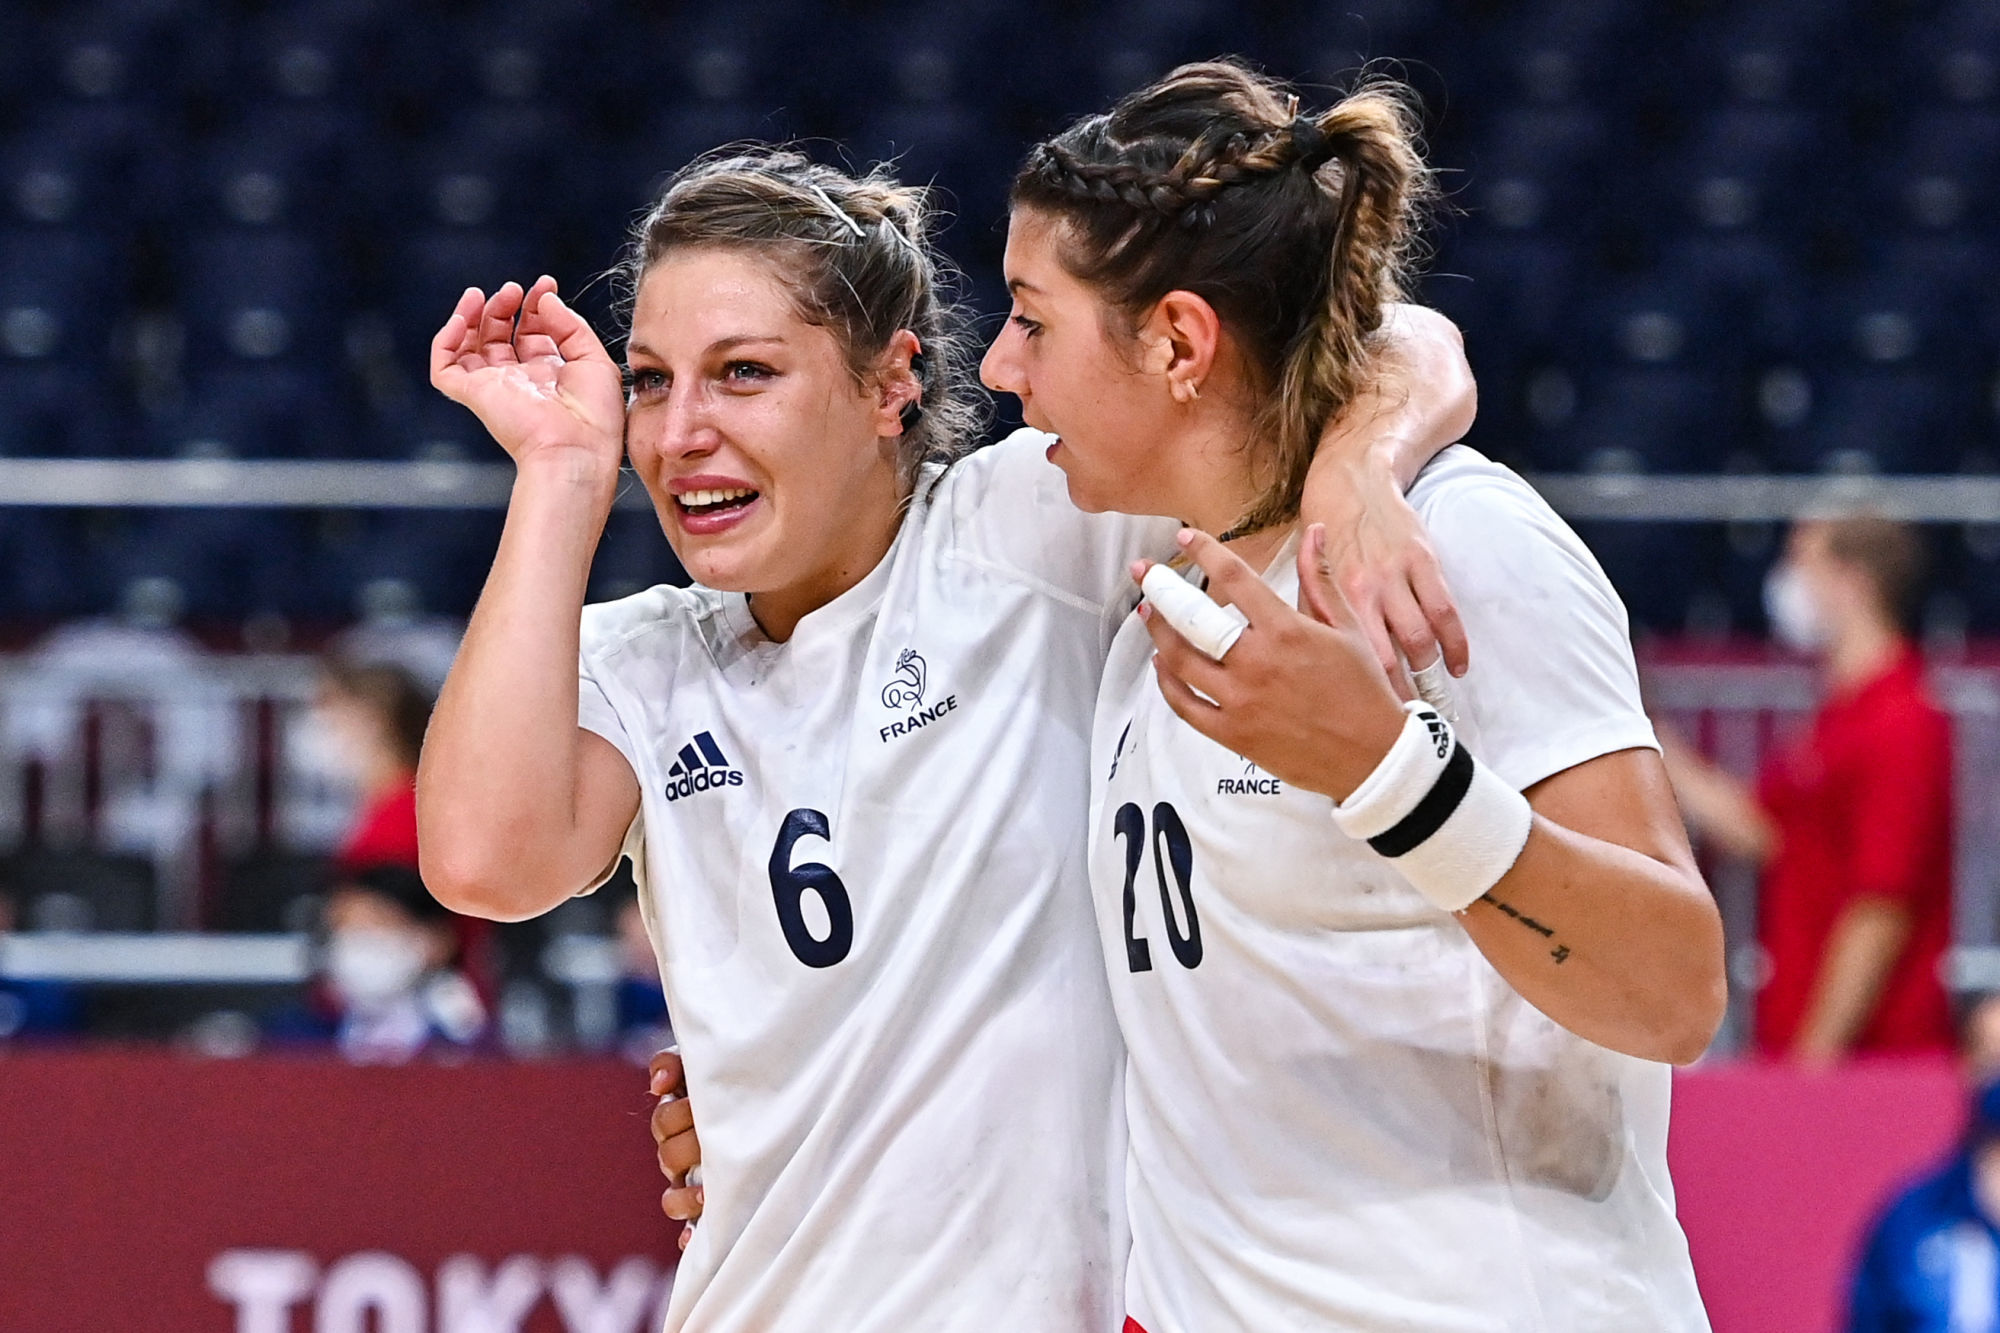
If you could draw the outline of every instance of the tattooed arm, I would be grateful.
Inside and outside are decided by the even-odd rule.
[[[1458,918],[1486,957],[1523,997],[1576,1033],[1609,1048],[1657,1060],[1686,1064],[1704,1052],[1726,1000],[1719,917],[1692,855],[1658,753],[1634,748],[1599,757],[1542,780],[1526,792],[1537,816],[1529,841],[1511,871]]]

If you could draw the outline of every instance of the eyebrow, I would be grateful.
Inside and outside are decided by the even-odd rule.
[[[1041,289],[1021,278],[1012,278],[1007,281],[1007,288],[1010,293],[1023,291],[1040,293]]]
[[[703,352],[708,355],[722,354],[747,345],[767,344],[781,346],[787,342],[783,335],[767,334],[738,334],[719,339],[709,345]],[[654,360],[665,360],[660,354],[642,341],[628,340],[626,351],[628,360],[634,355]]]

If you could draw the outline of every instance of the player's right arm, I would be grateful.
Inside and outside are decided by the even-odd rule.
[[[591,560],[613,502],[622,455],[624,408],[619,370],[585,321],[556,297],[554,280],[543,277],[526,293],[510,282],[489,298],[470,288],[432,343],[433,386],[473,411],[517,464],[517,474],[496,559],[428,728],[417,777],[421,873],[435,897],[457,912],[492,919],[517,921],[549,910],[596,880],[616,857],[639,804],[638,782],[629,764],[611,743],[579,727],[577,682],[581,615]]]

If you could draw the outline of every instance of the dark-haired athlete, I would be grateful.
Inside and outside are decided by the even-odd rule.
[[[988,384],[1020,396],[1026,422],[1061,435],[1053,456],[1082,508],[1185,518],[1184,549],[1249,623],[1218,663],[1150,613],[1120,628],[1099,695],[1092,758],[1091,872],[1103,950],[1128,1055],[1129,1314],[1149,1333],[1229,1329],[1684,1333],[1707,1328],[1666,1172],[1669,1065],[1700,1054],[1720,1018],[1724,993],[1720,921],[1691,856],[1640,700],[1623,609],[1589,552],[1520,478],[1462,446],[1445,451],[1410,491],[1466,618],[1473,668],[1437,706],[1404,706],[1321,565],[1319,529],[1300,532],[1299,503],[1313,438],[1371,374],[1373,343],[1428,179],[1394,88],[1369,87],[1311,118],[1269,80],[1222,62],[1185,67],[1034,149],[1016,181],[1006,263],[1015,314],[984,362]]]

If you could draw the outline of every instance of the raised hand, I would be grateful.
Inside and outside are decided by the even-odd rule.
[[[471,409],[519,466],[563,465],[615,477],[623,452],[624,408],[620,371],[586,321],[559,299],[554,279],[544,275],[526,292],[515,282],[506,283],[488,299],[477,287],[467,289],[431,347],[431,382],[441,393]]]
[[[1293,785],[1344,800],[1378,764],[1400,732],[1405,716],[1365,630],[1326,569],[1321,528],[1315,523],[1302,536],[1299,561],[1304,612],[1283,602],[1245,562],[1209,535],[1187,528],[1178,537],[1185,552],[1207,575],[1210,595],[1244,613],[1249,623],[1221,663],[1205,656],[1142,602],[1140,613],[1156,646],[1155,667],[1160,689],[1170,707],[1196,730]],[[1133,571],[1143,578],[1143,561]]]

